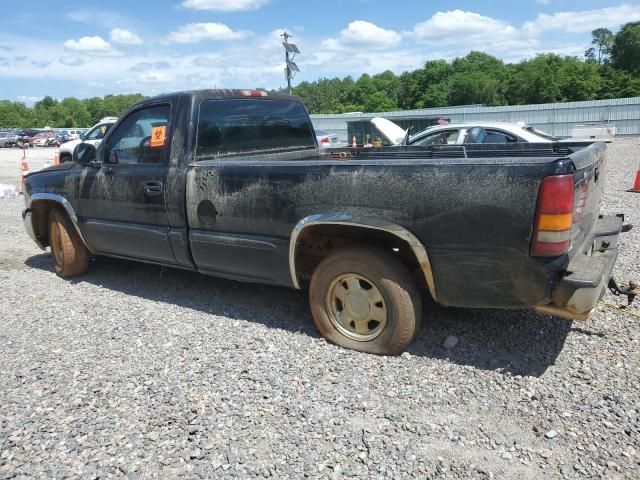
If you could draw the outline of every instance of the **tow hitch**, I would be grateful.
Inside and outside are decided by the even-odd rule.
[[[617,296],[626,295],[628,303],[625,307],[630,305],[638,294],[640,294],[637,283],[633,281],[629,281],[629,283],[626,287],[618,284],[614,277],[611,277],[608,284],[608,288],[613,295]]]

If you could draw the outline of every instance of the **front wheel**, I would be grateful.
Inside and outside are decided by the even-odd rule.
[[[410,344],[419,331],[421,314],[421,301],[416,283],[402,263],[392,254],[376,248],[345,248],[324,258],[312,275],[309,294],[312,314],[317,327],[324,338],[331,342],[343,347],[369,353],[390,355],[401,352]]]
[[[68,278],[82,274],[88,269],[88,262],[89,252],[71,223],[67,216],[55,208],[50,214],[49,219],[49,241],[53,258],[54,267],[56,274],[62,278]]]

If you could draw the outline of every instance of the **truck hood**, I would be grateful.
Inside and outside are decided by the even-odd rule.
[[[85,140],[77,139],[79,140],[74,140],[63,143],[59,148],[61,153],[63,152],[72,154],[76,146],[82,143],[86,143],[91,144],[97,147],[103,140]]]
[[[404,140],[406,135],[406,131],[393,122],[387,119],[380,117],[376,117],[372,119],[371,118],[371,122],[377,129],[387,142],[393,145],[401,145]]]
[[[60,152],[64,152],[73,153],[73,151],[78,144],[82,143],[82,141],[80,140],[71,140],[60,145]]]

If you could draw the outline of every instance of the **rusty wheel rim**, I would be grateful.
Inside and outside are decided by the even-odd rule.
[[[379,289],[369,280],[361,275],[350,273],[340,275],[334,279],[327,290],[326,301],[328,313],[333,326],[344,335],[352,340],[364,342],[373,340],[381,334],[387,324],[387,312],[386,303]]]
[[[50,239],[52,254],[53,252],[54,261],[57,266],[61,266],[63,261],[62,241],[61,240],[60,227],[57,223],[53,223],[51,231],[51,239]]]

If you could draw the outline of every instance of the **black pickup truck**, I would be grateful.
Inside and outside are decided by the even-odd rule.
[[[311,313],[323,337],[344,347],[380,354],[400,353],[419,331],[423,292],[444,306],[483,308],[527,309],[568,318],[585,319],[603,293],[616,261],[619,234],[631,226],[623,225],[623,216],[601,216],[598,211],[605,181],[605,143],[579,144],[567,143],[326,149],[318,150],[314,130],[304,105],[295,97],[250,90],[208,90],[170,94],[140,101],[123,114],[99,146],[79,144],[70,162],[27,175],[23,217],[28,234],[43,249],[50,245],[56,273],[64,278],[85,273],[92,255],[105,255],[182,268],[231,279],[309,289]]]

